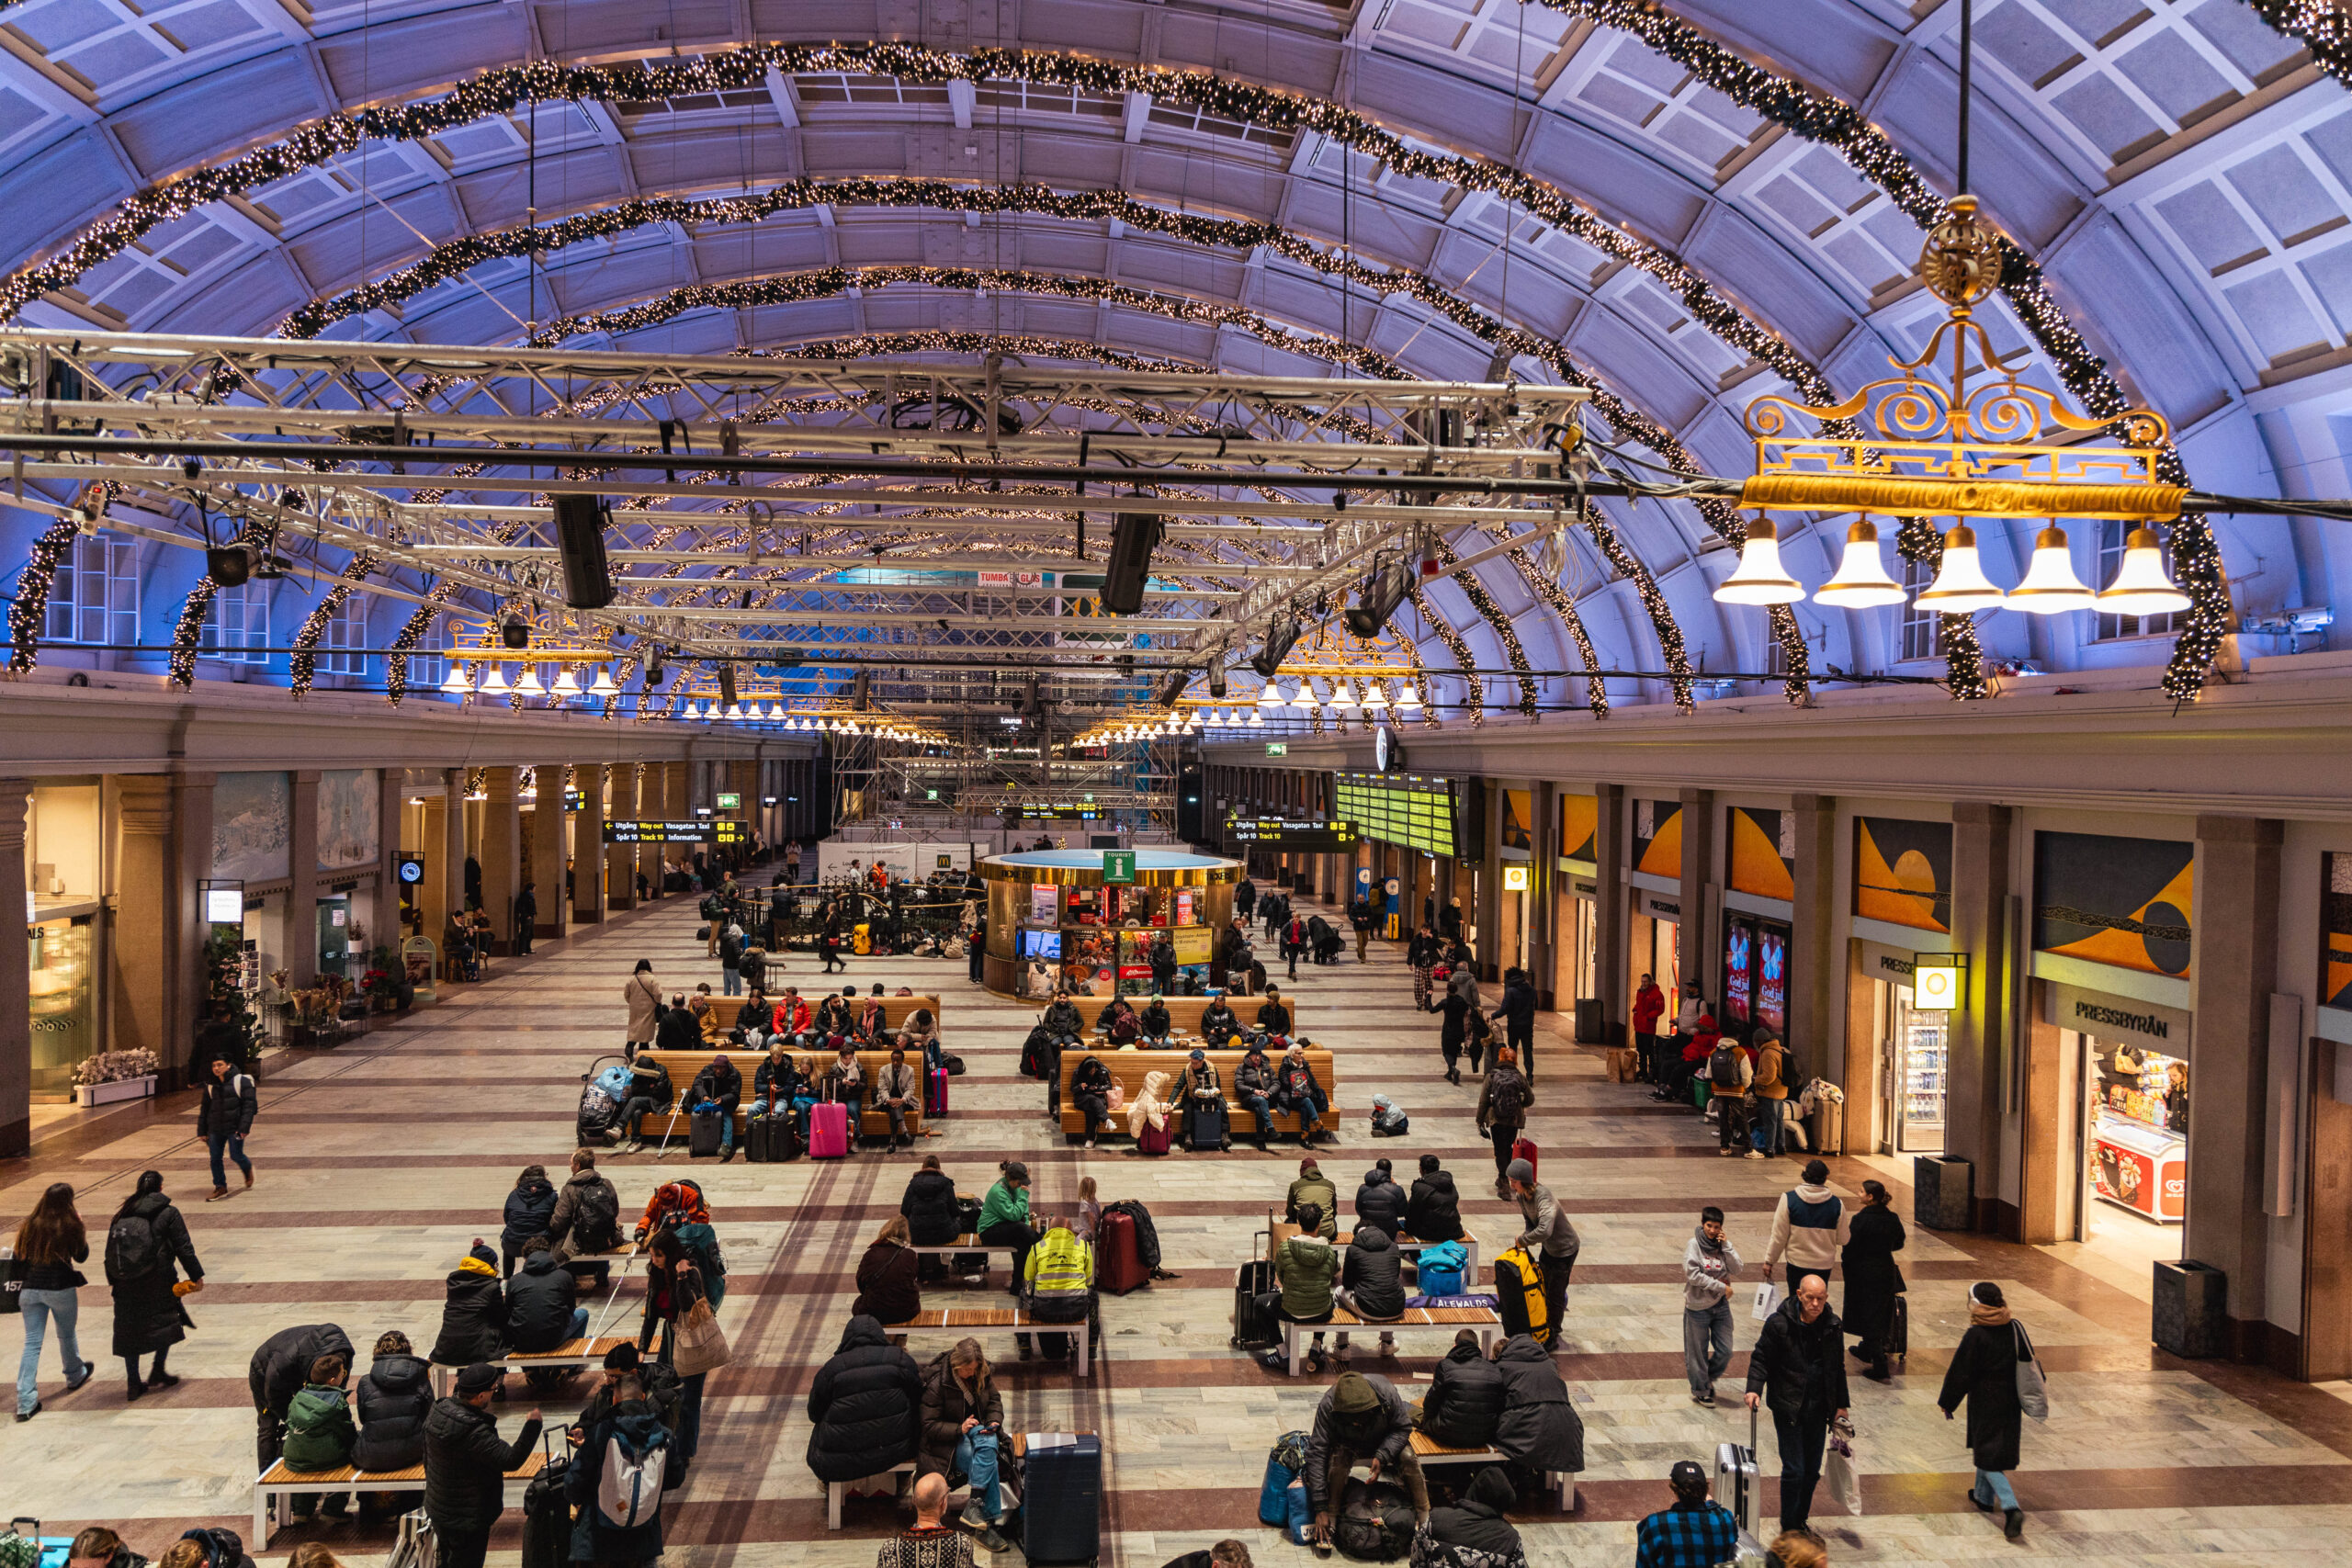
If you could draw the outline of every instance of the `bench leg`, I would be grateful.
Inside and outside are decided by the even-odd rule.
[[[1560,1508],[1563,1516],[1573,1515],[1576,1510],[1576,1478],[1574,1473],[1563,1472],[1557,1476]]]
[[[833,1482],[827,1484],[827,1527],[829,1530],[839,1530],[842,1527],[842,1513],[845,1486],[843,1483]]]
[[[253,1534],[256,1551],[267,1547],[270,1532],[270,1498],[268,1494],[257,1487],[255,1493]]]
[[[1295,1378],[1299,1374],[1301,1351],[1300,1347],[1301,1331],[1296,1325],[1286,1324],[1284,1329],[1287,1374]]]
[[[1091,1373],[1091,1358],[1090,1324],[1081,1320],[1076,1326],[1077,1378],[1087,1379]]]

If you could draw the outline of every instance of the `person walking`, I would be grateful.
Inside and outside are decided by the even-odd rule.
[[[1763,1265],[1768,1279],[1785,1255],[1788,1261],[1787,1284],[1792,1292],[1804,1274],[1815,1274],[1826,1281],[1830,1276],[1838,1249],[1849,1240],[1849,1219],[1845,1205],[1826,1186],[1829,1173],[1826,1163],[1815,1157],[1804,1167],[1801,1185],[1781,1196],[1774,1211],[1771,1238]]]
[[[1655,1085],[1659,1081],[1657,1025],[1666,1010],[1665,995],[1650,973],[1642,974],[1633,1004],[1632,1024],[1641,1078]]]
[[[1581,1242],[1565,1210],[1547,1187],[1536,1181],[1533,1165],[1525,1159],[1513,1159],[1507,1168],[1510,1194],[1517,1203],[1526,1227],[1514,1245],[1537,1260],[1542,1274],[1546,1322],[1540,1338],[1548,1349],[1559,1348],[1566,1289]]]
[[[624,985],[624,998],[628,1010],[628,1023],[625,1034],[625,1055],[633,1060],[637,1051],[654,1043],[662,1004],[660,987],[652,977],[652,964],[649,959],[639,958],[630,979]]]
[[[1437,938],[1425,921],[1408,943],[1408,963],[1412,971],[1417,1010],[1426,1013],[1432,1010],[1432,975],[1437,960]]]
[[[801,844],[796,840],[787,847],[785,859],[788,885],[796,886],[799,883],[803,855]]]
[[[526,956],[531,953],[536,934],[536,919],[537,909],[535,893],[535,883],[526,882],[513,900],[513,939],[509,950],[513,956]]]
[[[1845,1332],[1860,1339],[1852,1353],[1869,1365],[1862,1375],[1873,1382],[1890,1382],[1891,1339],[1897,1301],[1906,1287],[1894,1255],[1905,1247],[1906,1237],[1903,1222],[1891,1206],[1891,1193],[1882,1182],[1871,1179],[1863,1182],[1864,1204],[1852,1215],[1841,1256],[1847,1284],[1844,1310]]]
[[[209,1146],[213,1190],[206,1201],[218,1201],[230,1196],[223,1160],[224,1152],[242,1172],[245,1190],[254,1186],[254,1168],[243,1147],[257,1111],[257,1091],[254,1080],[225,1055],[215,1055],[210,1065],[210,1075],[201,1086],[198,1130]]]
[[[1684,1343],[1687,1375],[1693,1403],[1712,1408],[1715,1402],[1714,1384],[1727,1371],[1733,1353],[1733,1324],[1729,1295],[1742,1260],[1725,1234],[1723,1210],[1711,1204],[1703,1209],[1684,1255]]]
[[[459,1371],[453,1394],[437,1402],[424,1425],[425,1511],[434,1528],[436,1568],[482,1568],[492,1530],[503,1510],[505,1473],[520,1466],[537,1443],[543,1425],[539,1409],[530,1411],[514,1443],[502,1442],[489,1405],[504,1375],[499,1368],[476,1362]]]
[[[637,1346],[641,1355],[653,1346],[659,1331],[659,1359],[667,1364],[673,1358],[677,1323],[698,1303],[707,1301],[715,1312],[724,1292],[723,1279],[706,1275],[695,1248],[682,1232],[693,1227],[664,1224],[653,1234],[649,1244],[645,1303]],[[682,1461],[690,1465],[698,1449],[701,1409],[707,1371],[680,1377],[679,1417],[674,1434],[675,1450]]]
[[[1986,1280],[1973,1285],[1968,1298],[1971,1325],[1954,1351],[1937,1402],[1949,1421],[1962,1402],[1968,1405],[1966,1434],[1976,1474],[1968,1497],[1977,1508],[2002,1513],[2005,1535],[2013,1541],[2022,1539],[2024,1517],[2006,1472],[2018,1466],[2024,1411],[2018,1387],[2018,1366],[2034,1356],[2023,1325],[2015,1323],[1999,1285]]]
[[[1369,897],[1361,897],[1351,903],[1348,915],[1354,931],[1357,959],[1360,964],[1366,961],[1369,942],[1374,921],[1373,905]]]
[[[742,959],[745,949],[742,930],[729,917],[718,940],[718,954],[722,969],[722,996],[739,997],[743,994]]]
[[[1519,1054],[1521,1071],[1531,1085],[1535,1081],[1532,1054],[1532,1032],[1537,998],[1531,978],[1524,969],[1514,967],[1507,971],[1500,1004],[1487,1016],[1504,1021],[1507,1046]]]
[[[1807,1273],[1798,1280],[1796,1291],[1764,1324],[1751,1354],[1745,1402],[1752,1411],[1763,1404],[1770,1409],[1781,1458],[1781,1529],[1808,1532],[1811,1503],[1819,1480],[1829,1425],[1847,1415],[1849,1403],[1839,1319],[1828,1305],[1827,1281],[1820,1275]]]
[[[167,1353],[194,1325],[181,1303],[181,1296],[203,1290],[204,1271],[190,1240],[185,1219],[163,1190],[163,1174],[152,1169],[141,1172],[110,1224],[103,1259],[114,1303],[113,1353],[124,1360],[128,1376],[127,1398],[135,1401],[148,1392],[175,1386],[181,1381],[164,1369]],[[153,1361],[145,1379],[141,1378],[140,1356],[152,1353]]]
[[[43,1408],[38,1393],[38,1369],[49,1325],[55,1325],[68,1393],[80,1390],[95,1374],[95,1367],[82,1358],[77,1338],[78,1287],[87,1281],[77,1267],[90,1257],[86,1227],[75,1209],[72,1186],[56,1182],[49,1186],[16,1232],[12,1258],[26,1269],[18,1294],[25,1337],[17,1386],[17,1421],[27,1422]]]
[[[1435,1009],[1442,1015],[1441,1049],[1445,1065],[1442,1076],[1449,1083],[1460,1085],[1459,1059],[1468,1035],[1468,1018],[1472,1010],[1465,994],[1449,982],[1445,994]]]
[[[1498,1199],[1510,1196],[1506,1177],[1513,1158],[1513,1147],[1532,1102],[1532,1088],[1518,1070],[1513,1053],[1507,1047],[1498,1052],[1483,1085],[1476,1111],[1476,1122],[1480,1135],[1491,1139],[1497,1173],[1495,1187]]]

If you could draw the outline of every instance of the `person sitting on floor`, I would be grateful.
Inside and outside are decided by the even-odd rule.
[[[1519,1500],[1505,1468],[1490,1464],[1477,1472],[1458,1506],[1434,1507],[1415,1538],[1411,1554],[1412,1568],[1524,1568],[1526,1559],[1520,1533],[1503,1517]]]
[[[1310,1506],[1315,1510],[1313,1544],[1319,1556],[1329,1553],[1332,1529],[1351,1471],[1358,1462],[1377,1461],[1381,1475],[1400,1482],[1410,1498],[1417,1527],[1426,1522],[1431,1509],[1424,1472],[1410,1446],[1410,1410],[1387,1379],[1374,1374],[1342,1373],[1318,1404],[1309,1435],[1303,1479]]]

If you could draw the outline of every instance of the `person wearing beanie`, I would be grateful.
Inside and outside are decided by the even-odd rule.
[[[1688,1459],[1674,1462],[1668,1478],[1675,1501],[1667,1508],[1645,1517],[1638,1525],[1635,1568],[1713,1568],[1737,1559],[1739,1524],[1729,1509],[1710,1499],[1708,1474],[1698,1462]]]
[[[1533,1165],[1523,1159],[1513,1159],[1505,1171],[1510,1195],[1517,1204],[1526,1227],[1514,1244],[1539,1262],[1547,1319],[1539,1339],[1548,1348],[1557,1348],[1561,1341],[1566,1292],[1581,1241],[1565,1211],[1547,1187],[1536,1181]]]
[[[1817,1157],[1804,1166],[1800,1186],[1782,1195],[1774,1212],[1771,1238],[1763,1265],[1768,1279],[1785,1256],[1788,1264],[1787,1285],[1792,1293],[1803,1276],[1812,1273],[1828,1281],[1839,1250],[1849,1241],[1850,1219],[1843,1201],[1828,1190],[1829,1168]]]
[[[504,1475],[521,1465],[537,1445],[541,1428],[541,1412],[533,1408],[513,1444],[502,1442],[489,1406],[504,1376],[499,1368],[476,1361],[458,1374],[455,1393],[436,1403],[424,1426],[424,1509],[435,1529],[437,1568],[482,1568],[491,1533],[503,1509]],[[488,1254],[488,1269],[495,1285],[496,1254]]]
[[[499,1275],[498,1255],[481,1237],[475,1237],[468,1254],[447,1279],[444,1315],[430,1359],[441,1367],[463,1367],[497,1358],[503,1351],[508,1308]]]
[[[1290,1184],[1286,1196],[1285,1217],[1288,1222],[1316,1231],[1327,1240],[1335,1240],[1337,1232],[1338,1194],[1336,1187],[1320,1170],[1317,1163],[1312,1156],[1300,1160],[1298,1178]],[[1307,1227],[1301,1216],[1304,1210],[1310,1205],[1316,1210],[1319,1222],[1315,1225]]]
[[[2024,1409],[2018,1391],[2018,1366],[2035,1354],[2022,1325],[2015,1323],[1999,1285],[1986,1280],[1974,1285],[1967,1297],[1971,1325],[1954,1351],[1937,1401],[1948,1422],[1963,1401],[1969,1408],[1966,1433],[1976,1473],[1969,1498],[1977,1508],[2003,1514],[2005,1535],[2013,1541],[2022,1539],[2024,1517],[2006,1472],[2018,1465]]]
[[[1431,1507],[1424,1473],[1410,1447],[1411,1416],[1409,1407],[1385,1377],[1351,1372],[1341,1374],[1317,1405],[1306,1447],[1303,1480],[1314,1513],[1313,1545],[1318,1556],[1330,1554],[1332,1528],[1351,1471],[1360,1462],[1369,1462],[1375,1479],[1391,1477],[1402,1483],[1410,1498],[1418,1527],[1428,1522]]]

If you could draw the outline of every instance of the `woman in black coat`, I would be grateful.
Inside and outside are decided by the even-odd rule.
[[[2004,1514],[2005,1532],[2011,1540],[2022,1537],[2023,1515],[2005,1472],[2019,1464],[2023,1410],[2017,1388],[2018,1364],[2030,1354],[2021,1327],[2014,1324],[1998,1284],[1987,1281],[1974,1285],[1968,1297],[1972,1325],[1954,1352],[1937,1402],[1949,1421],[1963,1400],[1968,1405],[1966,1434],[1977,1474],[1969,1497],[1979,1508]]]
[[[835,1354],[820,1371],[810,1390],[807,1405],[812,1427],[807,1452],[808,1465],[820,1482],[847,1482],[887,1472],[918,1455],[922,1390],[922,1370],[906,1351],[891,1345],[880,1323],[868,1316],[852,1316]]]
[[[360,1427],[352,1450],[352,1463],[358,1469],[371,1471],[400,1470],[423,1463],[424,1449],[424,1425],[435,1401],[430,1388],[428,1363],[414,1355],[410,1340],[400,1331],[388,1331],[375,1342],[371,1369],[359,1378],[353,1404]],[[359,1504],[361,1517],[409,1511],[421,1504],[421,1494],[361,1493]]]
[[[141,1173],[133,1193],[119,1208],[110,1229],[104,1260],[114,1304],[112,1351],[127,1362],[129,1399],[136,1400],[150,1389],[169,1388],[181,1381],[165,1371],[165,1355],[193,1325],[175,1287],[184,1270],[191,1292],[202,1289],[204,1270],[194,1250],[184,1218],[163,1191],[163,1174],[152,1169]],[[139,1234],[123,1225],[126,1219],[142,1221],[147,1239],[127,1246],[124,1237]],[[150,1351],[154,1356],[151,1370],[142,1382],[138,1358]]]
[[[1440,1045],[1446,1064],[1444,1077],[1451,1083],[1458,1085],[1460,1081],[1458,1060],[1466,1038],[1466,1019],[1475,1010],[1464,994],[1450,986],[1439,1009],[1443,1018]]]
[[[1844,1333],[1860,1337],[1855,1354],[1871,1364],[1863,1375],[1874,1382],[1891,1382],[1889,1359],[1895,1303],[1906,1287],[1894,1255],[1904,1248],[1906,1237],[1903,1222],[1891,1206],[1891,1196],[1883,1183],[1867,1179],[1862,1185],[1866,1202],[1852,1216],[1841,1259],[1847,1288],[1843,1314]]]
[[[524,1168],[504,1202],[501,1237],[501,1277],[510,1279],[525,1241],[548,1232],[557,1197],[556,1189],[548,1179],[544,1166],[535,1164]]]

